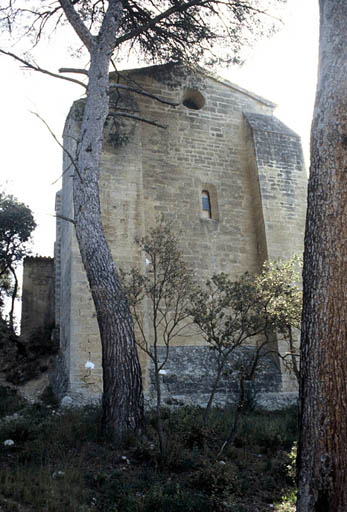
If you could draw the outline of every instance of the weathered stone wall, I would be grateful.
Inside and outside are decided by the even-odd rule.
[[[23,279],[21,327],[21,334],[26,340],[34,330],[41,327],[53,326],[55,317],[54,310],[54,260],[51,258],[37,257],[28,257],[24,260],[23,273]]]
[[[142,126],[144,204],[146,228],[155,223],[155,217],[161,214],[173,221],[179,233],[186,261],[192,265],[204,279],[215,272],[226,271],[236,276],[247,270],[257,270],[261,264],[256,246],[256,233],[253,214],[250,177],[245,164],[249,148],[246,143],[243,111],[248,109],[263,113],[272,114],[272,104],[219,81],[199,75],[181,74],[168,70],[165,75],[160,67],[148,70],[144,77],[140,71],[132,76],[133,80],[149,92],[181,104],[173,110],[147,98],[139,98],[140,111],[150,119],[154,119],[168,127],[165,131],[151,126]],[[218,200],[218,209],[211,219],[203,218],[201,210],[201,191],[214,187]],[[181,103],[187,89],[200,91],[205,100],[205,105],[199,110],[187,108]]]
[[[217,361],[216,354],[207,346],[176,346],[170,348],[170,355],[165,367],[160,373],[162,397],[163,405],[175,405],[188,404],[206,407],[216,379],[217,369]],[[255,355],[255,348],[250,346],[236,348],[229,356],[224,371],[216,389],[213,404],[221,406],[227,403],[237,403],[240,396],[240,379],[241,367],[244,374],[251,368]],[[260,359],[253,379],[245,383],[247,391],[247,398],[255,402],[265,394],[271,392],[275,393],[281,391],[281,372],[271,356],[265,354]],[[146,395],[146,400],[152,405],[156,404],[155,387],[155,381],[153,367],[149,373],[151,378]],[[159,347],[159,361],[163,361],[165,357],[165,347]]]
[[[124,93],[111,95],[111,110],[117,108],[130,109],[142,117],[166,125],[165,129],[127,119],[110,119],[105,128],[100,185],[100,192],[104,229],[117,265],[126,268],[133,266],[144,269],[145,260],[133,241],[144,235],[160,216],[174,223],[185,258],[201,281],[216,272],[227,272],[236,277],[245,271],[257,271],[266,257],[289,256],[301,250],[305,201],[304,197],[305,179],[299,141],[296,135],[282,127],[273,133],[273,104],[228,82],[172,65],[166,65],[125,72],[120,80],[179,105],[174,108],[144,96],[131,97]],[[100,396],[102,371],[99,335],[92,301],[71,223],[60,219],[59,224],[60,241],[56,246],[60,272],[57,276],[60,309],[58,313],[61,335],[60,374],[65,374],[58,389],[84,400]],[[70,154],[74,153],[84,103],[81,99],[72,108],[65,127],[64,143]],[[73,218],[71,163],[65,153],[63,185],[59,207],[62,217]],[[204,217],[201,206],[201,194],[203,190],[209,191],[212,205],[212,219]],[[186,347],[188,352],[204,343],[197,337],[179,338],[178,344]],[[146,388],[151,382],[148,362],[140,353]],[[94,369],[84,367],[87,361],[93,361]],[[114,74],[110,79],[115,81],[120,78]]]

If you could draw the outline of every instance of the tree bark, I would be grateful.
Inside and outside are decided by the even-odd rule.
[[[218,385],[221,378],[222,372],[224,369],[227,359],[228,355],[232,352],[230,352],[226,355],[222,353],[221,355],[220,351],[217,356],[217,370],[216,377],[213,384],[212,389],[210,393],[209,399],[204,412],[203,419],[203,424],[206,424],[211,409],[215,394],[217,390]],[[222,358],[220,361],[220,357]]]
[[[301,409],[301,429],[298,459],[298,492],[297,512],[347,512],[347,364],[346,360],[347,340],[347,77],[347,2],[343,0],[320,0],[320,54],[318,84],[311,139],[311,167],[308,196],[308,210],[306,230],[303,277],[304,297],[301,350],[301,380],[300,387]]]
[[[160,451],[161,456],[164,456],[166,453],[166,444],[164,434],[162,418],[161,411],[161,392],[160,371],[158,365],[158,359],[156,354],[154,361],[155,372],[156,394],[157,395],[156,408],[157,423],[158,435]]]
[[[109,75],[109,64],[115,43],[115,39],[121,18],[122,4],[117,0],[110,0],[108,9],[97,37],[85,32],[83,26],[79,26],[80,20],[76,20],[70,0],[60,0],[66,15],[90,52],[89,82],[85,107],[77,149],[77,170],[74,175],[73,186],[74,216],[77,240],[93,298],[101,337],[103,373],[103,428],[110,433],[115,441],[121,441],[131,432],[143,430],[143,401],[141,371],[134,338],[132,318],[104,232],[102,224],[99,196],[100,159],[101,155],[104,125],[108,114]]]
[[[15,301],[17,297],[18,289],[18,281],[16,273],[14,267],[10,264],[9,269],[14,279],[14,284],[13,289],[11,295],[11,308],[9,314],[9,326],[12,331],[14,331],[14,315]]]

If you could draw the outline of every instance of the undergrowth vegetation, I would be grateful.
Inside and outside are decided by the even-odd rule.
[[[219,455],[221,447],[233,421],[233,410],[213,409],[208,422],[203,423],[203,409],[185,407],[163,411],[163,424],[167,444],[165,456],[160,455],[157,439],[155,414],[147,414],[147,437],[144,442],[130,437],[122,448],[117,447],[101,435],[99,407],[59,409],[52,405],[28,405],[8,389],[0,388],[0,510],[15,512],[83,512],[92,511],[115,512],[238,512],[293,511],[295,500],[295,443],[297,435],[297,412],[294,408],[274,413],[247,411],[240,419],[238,430],[232,443]]]

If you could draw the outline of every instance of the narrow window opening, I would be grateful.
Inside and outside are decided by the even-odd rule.
[[[211,219],[211,204],[210,199],[209,192],[205,190],[203,190],[201,195],[202,203],[202,215],[204,218],[208,218]]]

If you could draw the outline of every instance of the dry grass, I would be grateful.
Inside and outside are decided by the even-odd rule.
[[[61,410],[43,405],[29,406],[18,400],[19,414],[8,421],[0,420],[0,510],[8,512],[85,512],[92,511],[115,512],[177,512],[183,510],[187,512],[262,512],[273,510],[280,512],[294,512],[293,461],[289,454],[296,437],[296,410],[270,414],[249,412],[243,416],[233,444],[218,458],[218,452],[232,421],[232,411],[214,410],[207,426],[202,424],[202,410],[183,408],[163,413],[167,444],[167,457],[161,459],[156,441],[155,420],[149,413],[147,420],[148,441],[143,443],[132,437],[124,447],[117,447],[101,436],[99,410],[95,408]],[[2,403],[12,404],[1,411],[2,416],[16,412],[16,397],[2,390]],[[13,439],[14,445],[4,446],[5,439]]]

